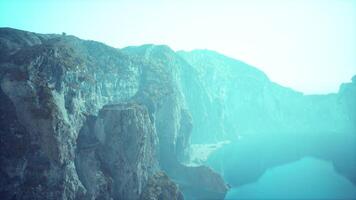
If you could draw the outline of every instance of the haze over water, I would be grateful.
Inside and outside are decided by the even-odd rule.
[[[59,33],[64,32],[86,39],[101,41],[118,48],[133,45],[139,45],[147,43],[166,44],[176,50],[207,49],[215,50],[219,52],[244,61],[261,69],[275,82],[309,94],[337,92],[341,83],[350,81],[351,76],[356,73],[356,1],[348,0],[313,0],[289,1],[279,0],[263,1],[255,0],[249,1],[235,0],[202,0],[192,1],[188,0],[178,1],[149,0],[117,1],[53,1],[37,0],[31,1],[14,0],[0,2],[0,26],[5,26],[43,33]]]

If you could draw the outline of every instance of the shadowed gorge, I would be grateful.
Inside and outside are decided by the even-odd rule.
[[[0,199],[114,199],[161,200],[249,198],[245,191],[250,194],[267,185],[273,176],[287,176],[284,170],[294,169],[299,172],[309,169],[323,170],[339,180],[351,190],[355,190],[356,180],[356,76],[349,82],[341,85],[338,93],[322,95],[307,95],[272,82],[264,72],[246,63],[209,50],[175,51],[164,45],[151,45],[133,46],[117,49],[95,41],[83,40],[71,35],[40,34],[8,28],[0,28],[0,140]],[[260,181],[262,186],[250,186]],[[348,198],[356,198],[353,191]]]

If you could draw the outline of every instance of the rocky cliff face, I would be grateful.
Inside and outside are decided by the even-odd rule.
[[[117,104],[113,105],[106,105],[100,111],[97,117],[89,117],[81,130],[77,140],[77,152],[75,162],[79,178],[87,190],[88,199],[107,199],[111,197],[115,199],[138,199],[147,183],[149,176],[154,174],[158,170],[157,153],[158,138],[150,120],[149,115],[145,107],[134,104]]]
[[[355,102],[355,77],[352,83],[342,85],[338,94],[320,95],[305,95],[271,82],[264,73],[247,64],[208,50],[197,50],[190,52],[175,52],[166,46],[147,45],[115,49],[98,42],[81,40],[73,36],[49,35],[37,34],[3,27],[0,31],[0,176],[0,196],[6,199],[165,199],[203,199],[210,198],[223,199],[228,189],[221,176],[206,166],[184,166],[190,156],[190,143],[214,143],[228,140],[232,142],[209,158],[208,164],[224,175],[225,180],[236,186],[254,181],[268,168],[309,155],[332,161],[337,171],[355,182],[355,151],[345,151],[339,146],[348,146],[347,150],[355,148],[356,117]],[[304,146],[296,144],[295,140],[301,140]],[[258,149],[254,146],[266,146]],[[285,149],[283,154],[279,149]]]
[[[194,126],[192,134],[192,141],[195,143],[212,143],[222,140],[235,140],[239,137],[255,135],[267,135],[271,133],[280,133],[278,134],[290,133],[294,134],[301,133],[306,134],[316,132],[346,132],[351,131],[356,132],[355,128],[348,115],[356,112],[353,110],[346,110],[339,99],[340,95],[335,94],[323,95],[306,95],[288,88],[283,87],[270,81],[266,75],[261,71],[245,63],[225,56],[213,51],[205,50],[196,50],[189,52],[177,52],[181,57],[185,59],[194,70],[190,72],[195,74],[190,77],[192,84],[188,87],[183,89],[183,94],[188,94],[193,91],[206,99],[202,100],[191,98],[187,98],[187,106],[192,113]]]
[[[303,158],[305,156],[312,156],[332,162],[336,171],[355,183],[356,144],[355,109],[356,102],[355,77],[352,82],[341,85],[339,92],[335,94],[319,95],[306,95],[278,85],[270,81],[264,73],[247,64],[208,50],[196,50],[189,52],[177,52],[181,57],[185,59],[193,69],[194,76],[187,76],[191,82],[190,86],[182,89],[184,94],[189,94],[191,90],[207,99],[204,101],[192,98],[186,98],[188,107],[192,114],[194,124],[192,141],[196,143],[212,143],[227,140],[232,143],[220,149],[209,158],[207,164],[222,174],[227,182],[233,186],[239,186],[256,181],[267,169]],[[200,118],[196,116],[204,116]]]
[[[169,196],[175,199],[182,199],[179,188],[197,191],[201,196],[206,188],[223,199],[227,189],[221,177],[211,170],[187,168],[178,171],[184,178],[189,174],[198,174],[203,177],[216,180],[212,189],[208,183],[193,189],[188,178],[184,179],[178,186],[166,177],[159,175],[161,169],[167,172],[170,177],[182,167],[180,163],[187,156],[192,126],[192,120],[181,91],[177,66],[167,64],[171,50],[165,47],[146,46],[122,50],[118,50],[97,42],[81,40],[73,36],[43,35],[5,28],[0,30],[1,57],[0,74],[1,125],[0,129],[1,147],[0,159],[1,165],[0,191],[2,199],[145,199],[145,194],[153,190],[152,199],[159,199]],[[198,197],[193,193],[183,192],[187,199]]]
[[[122,50],[124,53],[138,57],[142,57],[147,60],[153,61],[153,65],[156,69],[149,72],[144,80],[143,88],[136,95],[134,99],[148,106],[149,110],[155,113],[155,123],[160,143],[160,165],[174,181],[178,183],[186,199],[204,199],[208,198],[223,199],[228,189],[220,176],[205,166],[198,167],[189,167],[185,166],[180,163],[188,157],[191,131],[193,126],[190,112],[186,107],[186,101],[187,95],[181,92],[184,82],[183,80],[184,74],[183,70],[192,70],[191,66],[189,65],[173,51],[166,46],[160,46],[146,45],[138,47],[129,47]],[[165,80],[173,80],[174,85],[169,81],[164,81],[164,84],[157,82],[157,78]],[[164,91],[162,96],[156,97],[161,93],[159,91]],[[149,90],[149,88],[157,88],[157,90]]]

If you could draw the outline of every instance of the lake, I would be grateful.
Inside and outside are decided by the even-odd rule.
[[[310,157],[307,157],[295,162],[279,166],[268,170],[257,182],[249,184],[236,188],[232,188],[227,195],[225,199],[307,199],[356,199],[356,186],[354,185],[348,180],[335,172],[331,163]]]

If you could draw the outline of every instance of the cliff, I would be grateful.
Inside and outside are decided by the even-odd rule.
[[[331,162],[337,172],[344,176],[355,184],[356,158],[356,125],[355,121],[356,103],[355,77],[352,78],[352,82],[342,84],[338,93],[319,95],[305,95],[300,92],[284,87],[272,82],[263,72],[245,63],[209,50],[194,50],[190,52],[181,51],[177,53],[193,68],[190,76],[186,76],[191,80],[189,86],[183,88],[183,92],[186,96],[193,92],[192,97],[185,100],[192,115],[194,125],[192,135],[192,142],[204,146],[207,142],[211,145],[228,140],[231,143],[211,152],[207,162],[199,161],[210,166],[220,173],[229,184],[236,187],[257,181],[265,171],[271,168],[298,160],[306,156],[311,156]]]
[[[313,156],[332,162],[336,171],[355,183],[356,100],[355,79],[342,85],[338,94],[309,95],[275,84],[261,71],[245,63],[209,50],[180,51],[176,52],[164,45],[144,45],[116,49],[95,41],[82,40],[73,36],[50,34],[39,34],[7,28],[0,28],[0,39],[0,196],[4,199],[183,199],[223,199],[228,189],[226,182],[235,187],[255,181],[269,168],[288,163],[306,156]],[[206,155],[199,162],[210,166],[196,166],[191,162],[193,151],[192,144],[210,147],[211,155]]]
[[[166,52],[170,52],[170,48],[150,47],[158,50],[153,54],[144,47],[138,48],[145,56],[125,50],[118,50],[97,42],[81,40],[73,36],[51,35],[42,35],[3,27],[0,31],[1,56],[0,71],[1,129],[1,151],[0,155],[1,167],[0,193],[3,199],[145,199],[147,192],[151,194],[153,199],[160,199],[162,195],[174,199],[181,199],[182,195],[179,190],[184,187],[183,194],[187,199],[196,197],[195,194],[184,192],[191,189],[189,180],[185,179],[178,185],[162,174],[162,169],[172,178],[172,171],[184,167],[177,176],[196,173],[206,178],[213,177],[217,187],[207,187],[213,193],[224,199],[227,188],[219,175],[205,167],[201,170],[183,166],[180,161],[186,158],[192,124],[190,114],[186,107],[177,79],[178,75],[174,67],[163,64],[158,58],[164,59]],[[203,185],[193,189],[202,196],[207,186]],[[161,190],[154,190],[157,186]]]
[[[339,100],[340,95],[336,94],[318,95],[304,95],[303,93],[284,87],[273,82],[261,71],[245,63],[225,56],[213,51],[207,50],[194,50],[190,52],[179,51],[178,54],[187,61],[194,70],[194,81],[199,84],[192,84],[186,89],[183,88],[183,93],[186,94],[193,90],[200,91],[197,96],[203,96],[205,100],[201,100],[194,98],[187,98],[187,106],[192,114],[194,126],[192,134],[192,139],[193,143],[213,143],[217,141],[226,140],[234,141],[239,137],[258,135],[267,135],[271,133],[276,133],[280,134],[289,133],[295,134],[300,133],[306,134],[316,132],[344,132],[351,131],[355,132],[356,128],[348,116],[351,113],[355,113],[355,110],[345,110],[345,108]]]

